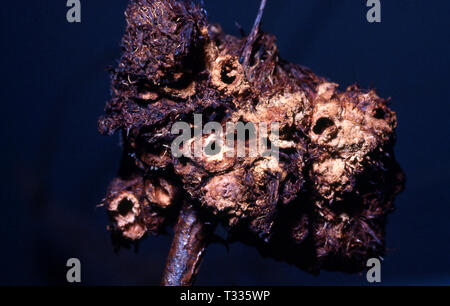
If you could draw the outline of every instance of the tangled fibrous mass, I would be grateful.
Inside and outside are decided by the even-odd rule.
[[[388,108],[386,100],[377,96],[375,90],[362,90],[356,84],[339,91],[338,85],[316,75],[308,69],[285,61],[279,55],[274,36],[259,32],[253,45],[248,68],[243,66],[242,55],[247,39],[226,35],[217,24],[208,24],[202,8],[189,2],[179,2],[172,0],[133,0],[126,11],[127,28],[122,43],[123,54],[118,65],[112,72],[112,96],[99,123],[100,133],[111,134],[120,129],[123,140],[123,158],[118,177],[111,184],[104,201],[110,215],[112,230],[131,240],[139,240],[146,233],[158,234],[175,219],[183,201],[189,199],[208,221],[221,223],[229,230],[230,240],[239,240],[256,245],[263,254],[294,263],[311,271],[323,268],[356,270],[363,267],[367,258],[382,255],[384,250],[384,231],[387,214],[392,210],[394,197],[400,192],[403,184],[403,174],[392,156],[397,122],[395,113]],[[202,114],[203,121],[232,122],[279,123],[279,159],[272,157],[230,157],[225,155],[175,158],[169,147],[177,135],[171,134],[171,126],[178,121],[193,123],[193,114]]]

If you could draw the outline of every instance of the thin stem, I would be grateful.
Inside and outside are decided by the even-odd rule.
[[[187,286],[192,285],[195,280],[204,253],[207,245],[209,235],[212,231],[211,227],[203,222],[199,217],[197,213],[190,204],[185,203],[180,213],[175,229],[175,233],[170,251],[169,252],[161,283],[163,286]]]
[[[245,72],[246,76],[249,80],[248,68],[249,70],[250,59],[253,47],[253,45],[255,42],[260,29],[260,25],[263,13],[267,0],[262,0],[260,4],[259,10],[250,34],[247,39],[245,46],[243,50],[242,55],[240,60],[244,67]]]

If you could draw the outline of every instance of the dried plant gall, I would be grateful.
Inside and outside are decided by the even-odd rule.
[[[279,55],[274,36],[258,31],[253,37],[248,61],[242,61],[243,52],[249,45],[249,37],[236,37],[225,34],[218,25],[208,24],[204,10],[189,2],[169,0],[136,0],[131,2],[126,12],[127,25],[122,44],[123,55],[112,74],[112,99],[106,104],[105,115],[99,121],[99,131],[104,134],[111,134],[118,130],[122,132],[124,155],[118,177],[112,182],[105,199],[111,218],[112,228],[131,240],[140,239],[146,232],[158,233],[174,220],[179,212],[181,199],[189,199],[197,211],[210,222],[222,222],[229,230],[231,238],[254,244],[265,254],[294,263],[309,270],[324,268],[358,269],[363,267],[367,258],[381,255],[384,251],[384,228],[387,214],[392,210],[394,197],[402,190],[403,175],[393,156],[396,123],[396,114],[388,108],[387,100],[380,98],[374,90],[364,90],[353,84],[342,92],[338,85],[316,75],[307,68],[284,61]],[[279,158],[268,156],[229,157],[223,152],[214,156],[175,158],[170,149],[175,136],[170,132],[174,122],[182,121],[194,126],[194,114],[202,114],[204,122],[217,121],[225,128],[227,123],[279,124]]]

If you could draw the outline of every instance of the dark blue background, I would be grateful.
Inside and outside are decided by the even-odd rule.
[[[2,241],[0,255],[0,284],[65,284],[66,259],[77,256],[82,262],[83,284],[158,284],[170,243],[170,236],[150,237],[141,244],[139,252],[124,250],[115,255],[106,229],[107,219],[104,210],[96,208],[119,165],[120,155],[119,137],[102,137],[97,134],[96,122],[109,95],[109,76],[105,69],[120,57],[119,42],[125,26],[123,13],[127,1],[82,1],[82,24],[69,24],[66,20],[66,1],[4,1],[1,5],[1,159],[2,163],[0,225]],[[450,284],[449,175],[449,49],[450,1],[382,0],[382,24],[369,24],[366,20],[365,0],[333,0],[269,1],[263,19],[263,30],[276,34],[281,55],[288,60],[310,67],[313,71],[345,86],[357,81],[364,87],[375,86],[382,97],[391,97],[399,122],[396,155],[407,176],[406,190],[396,199],[397,210],[389,218],[387,233],[388,253],[382,267],[382,284]],[[366,284],[365,275],[323,271],[319,276],[313,276],[285,263],[261,257],[253,248],[237,243],[232,245],[229,252],[221,245],[213,244],[208,249],[197,284],[303,285],[308,284]],[[211,22],[220,22],[227,33],[238,34],[235,20],[248,32],[253,22],[259,2],[255,0],[205,1]]]

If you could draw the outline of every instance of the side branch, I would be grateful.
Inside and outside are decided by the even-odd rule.
[[[260,29],[260,25],[263,13],[267,0],[262,0],[260,4],[259,10],[250,34],[248,37],[241,56],[240,61],[243,64],[247,79],[249,77],[248,71],[249,67],[251,54],[252,53],[253,45],[255,42]]]

